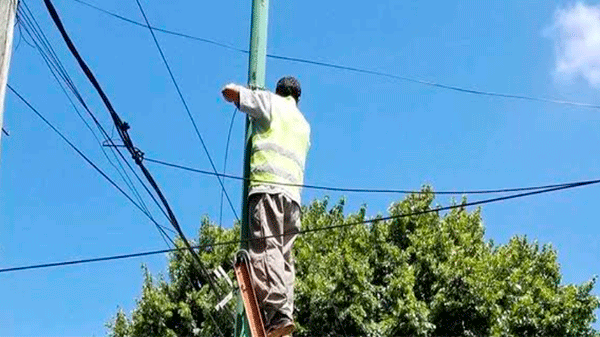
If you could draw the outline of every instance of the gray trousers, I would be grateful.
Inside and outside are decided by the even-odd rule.
[[[249,244],[249,254],[253,269],[252,276],[258,303],[263,312],[266,327],[270,326],[274,317],[284,317],[293,321],[293,307],[295,268],[291,250],[300,227],[300,207],[283,194],[275,194],[257,193],[249,196],[250,238],[259,240],[251,240]]]

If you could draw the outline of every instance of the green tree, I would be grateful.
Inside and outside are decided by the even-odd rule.
[[[501,246],[485,240],[480,210],[469,212],[459,208],[443,214],[436,212],[332,230],[314,231],[299,236],[295,246],[297,277],[295,289],[296,317],[298,329],[296,336],[600,336],[591,326],[596,319],[594,311],[600,307],[600,298],[591,294],[596,279],[580,285],[563,285],[555,250],[548,244],[542,246],[523,237],[515,237]],[[109,336],[216,336],[217,332],[209,318],[209,313],[219,318],[214,306],[220,299],[215,298],[205,285],[198,293],[192,289],[190,276],[191,260],[186,252],[177,252],[170,255],[169,282],[161,278],[156,282],[146,270],[142,294],[129,318],[120,310],[109,324]],[[332,206],[325,199],[315,201],[303,208],[303,229],[317,229],[344,223],[348,224],[365,220],[366,206],[356,213],[344,217],[344,199]],[[222,266],[233,280],[232,263],[237,245],[222,245],[200,252],[201,258],[211,269]],[[412,194],[388,209],[390,215],[399,215],[432,208],[433,192],[428,188],[423,188],[424,194]],[[205,218],[200,228],[198,241],[203,243],[232,241],[239,237],[239,228],[221,229]],[[228,319],[222,326],[226,336],[231,336],[233,329]],[[226,281],[218,285],[226,289]]]

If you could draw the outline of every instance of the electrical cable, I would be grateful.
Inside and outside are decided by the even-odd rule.
[[[107,133],[91,111],[84,100],[60,61],[46,37],[28,8],[26,3],[23,0],[23,4],[29,13],[30,17],[34,24],[29,23],[33,34],[29,32],[30,36],[35,43],[40,54],[55,77],[57,72],[70,89],[75,96],[85,109],[103,134],[105,139],[108,138]],[[168,216],[154,196],[125,158],[118,148],[111,150],[116,159],[119,166],[122,169],[125,176],[123,179],[125,183],[130,182],[132,191],[135,195],[140,196],[137,191],[116,155],[117,152],[121,158],[135,176],[139,182],[144,188],[164,215],[168,220]],[[151,216],[141,197],[138,199],[150,218]],[[113,164],[109,157],[107,159],[122,177],[119,169]],[[27,19],[27,14],[21,10],[21,17]],[[164,239],[163,231],[164,227],[159,228],[157,227]],[[43,48],[36,42],[35,37],[39,40]],[[107,156],[101,143],[100,144],[103,153]],[[84,122],[87,126],[87,122],[84,119]],[[109,138],[109,142],[113,141]],[[79,111],[75,108],[77,113]],[[67,95],[70,101],[70,97]]]
[[[186,101],[184,98],[179,86],[169,65],[164,54],[162,49],[150,25],[147,17],[139,0],[134,0],[136,1],[141,12],[147,25],[157,48],[169,74],[173,83],[184,106],[189,118],[205,152],[214,172],[217,173],[217,169],[205,143],[203,138],[200,133],[196,123],[193,117]],[[240,220],[235,209],[220,177],[216,176],[226,197],[231,209],[238,221]]]
[[[140,206],[118,185],[105,173],[95,164],[80,150],[59,130],[51,123],[30,103],[18,92],[9,84],[7,86],[10,91],[14,94],[28,107],[46,124],[56,133],[80,156],[99,173],[113,186],[122,194],[135,206],[153,222],[157,227],[162,228],[162,226],[155,221],[152,217],[148,216]]]
[[[134,160],[154,190],[164,206],[169,216],[170,221],[172,225],[177,231],[182,240],[188,249],[195,262],[196,269],[199,273],[201,277],[200,279],[208,283],[209,287],[218,297],[222,297],[221,291],[216,286],[211,274],[207,271],[199,257],[192,248],[181,228],[165,197],[154,179],[143,163],[143,153],[135,147],[128,133],[129,125],[122,121],[90,69],[80,55],[66,31],[55,8],[50,0],[43,0],[46,6],[52,19],[59,30],[68,48],[76,59],[80,67],[94,87],[100,96],[106,107],[111,117],[124,144]],[[199,286],[194,283],[194,287],[198,290],[200,290]],[[228,310],[232,318],[234,313]]]
[[[153,39],[162,59],[180,98],[197,135],[213,169],[216,173],[217,171],[203,138],[200,133],[193,117],[186,101],[184,98],[182,93],[161,47],[153,31],[150,27],[149,21],[143,8],[139,0],[136,0],[137,4],[144,19],[147,24]],[[230,198],[220,177],[217,177],[223,191],[236,218],[239,219]],[[224,337],[223,333],[220,328],[220,326],[212,315],[211,316],[212,320],[222,337]],[[213,285],[213,289],[218,296],[222,297],[222,294],[219,293]],[[208,280],[212,284],[213,281]],[[191,251],[192,255],[195,252]]]
[[[229,148],[232,131],[236,115],[237,115],[237,107],[235,107],[232,115],[229,127],[227,139],[225,149],[224,160],[223,173],[227,174],[226,173],[227,171],[227,164]],[[220,202],[219,223],[221,227],[222,225],[223,207],[223,198],[224,194],[222,189],[221,191],[220,196]]]
[[[60,61],[39,25],[33,16],[26,3],[22,2],[30,17],[29,19],[26,13],[20,8],[20,17],[23,18],[23,22],[26,31],[35,43],[34,49],[37,49],[56,80],[67,97],[79,117],[90,131],[99,144],[102,145],[96,134],[91,128],[74,104],[71,98],[65,91],[64,87],[57,76],[60,76],[77,99],[93,118],[93,115],[64,67]],[[143,208],[147,211],[147,207],[139,195],[127,173],[117,158],[118,168],[108,156],[103,147],[101,147],[103,153],[109,162],[119,174],[125,183],[136,196]],[[98,128],[102,131],[102,127],[98,121],[94,119]],[[115,150],[111,149],[112,153],[116,158]],[[40,43],[36,42],[36,36]],[[119,167],[123,172],[119,171]],[[32,23],[27,21],[34,21]],[[132,170],[135,175],[136,173]]]
[[[28,23],[33,33],[29,32],[28,33],[34,42],[40,54],[56,79],[57,72],[87,112],[103,135],[105,139],[112,143],[112,139],[109,138],[107,133],[100,123],[89,108],[58,57],[28,8],[26,3],[23,1],[25,8],[29,13],[30,18],[28,18],[26,13],[21,10],[20,14],[24,21],[33,20],[34,24]],[[125,158],[118,148],[110,149],[117,160],[118,165],[123,171],[125,178],[116,166],[112,162],[105,152],[101,144],[101,148],[107,159],[119,174],[128,186],[128,180],[131,185],[130,187],[133,193],[139,197],[139,201],[150,217],[151,216],[148,210],[124,168],[117,157],[118,154],[156,204],[156,205],[166,218],[169,219],[168,216],[154,196]],[[35,36],[39,40],[44,49],[36,41]],[[88,125],[86,121],[80,116],[86,125]],[[75,108],[75,109],[79,116],[79,111]],[[96,137],[94,132],[91,133]],[[26,31],[28,27],[25,25]],[[57,80],[61,86],[60,81]],[[70,101],[70,97],[67,95]]]
[[[212,40],[181,33],[164,29],[158,27],[150,26],[144,24],[109,11],[94,5],[81,0],[72,0],[83,5],[119,19],[134,25],[145,28],[152,28],[153,30],[168,34],[182,37],[206,43],[218,46],[224,48],[239,52],[248,53],[248,51],[243,49],[238,48],[234,46]]]
[[[555,99],[535,97],[531,96],[511,94],[500,93],[448,85],[430,81],[405,76],[401,76],[382,72],[335,64],[285,56],[273,55],[266,55],[270,58],[295,62],[314,65],[372,75],[394,79],[423,85],[442,89],[471,94],[492,97],[505,98],[555,104],[594,109],[600,109],[600,105]]]
[[[41,46],[42,42],[38,43],[35,38],[41,39],[40,32],[45,39],[40,29],[39,33],[34,25],[29,20],[35,20],[25,2],[23,3],[31,18],[27,17],[28,13],[24,12],[20,5],[18,9],[18,15],[20,23],[19,28],[23,27],[25,31],[30,37],[35,45],[31,47],[36,49],[49,69],[52,75],[69,101],[76,113],[100,145],[101,143],[97,135],[82,115],[67,92],[64,86],[59,79],[60,76],[78,99],[82,101],[77,89],[61,64],[59,59],[54,59],[47,54],[54,54],[51,45],[46,45],[51,51],[47,51]],[[141,198],[123,167],[120,163],[118,168],[110,158],[104,149],[101,147],[103,153],[107,160],[115,169],[121,178],[136,198],[146,213],[149,213],[147,207]],[[119,166],[124,172],[119,171]],[[114,155],[114,150],[111,150]]]
[[[486,92],[449,86],[425,81],[418,80],[387,74],[355,68],[322,63],[313,61],[297,59],[287,57],[273,56],[272,57],[290,61],[302,62],[326,66],[371,74],[390,77],[398,79],[405,80],[446,89],[455,90],[475,94],[501,97],[508,98],[522,99],[542,102],[564,104],[588,107],[599,108],[600,106],[574,102],[543,99],[533,97],[495,93]],[[582,185],[569,185],[557,187],[553,190],[577,187]],[[505,200],[519,196],[520,195],[513,196],[491,199],[489,200]],[[522,194],[520,196],[547,192],[552,190],[546,191],[539,191]],[[477,204],[483,202],[478,202],[469,204],[466,203],[458,206],[463,207]],[[347,226],[348,224],[330,227],[328,229],[338,228]],[[136,161],[141,160],[138,153],[134,158]],[[443,208],[438,208],[433,211],[439,211],[444,210]],[[386,218],[381,218],[376,221],[386,220]],[[309,231],[303,231],[303,234],[311,232]],[[149,25],[147,26],[152,30]],[[598,183],[596,181],[592,183]],[[316,229],[312,231],[318,231]]]
[[[136,0],[137,4],[144,19],[148,27],[157,48],[180,98],[196,133],[215,173],[217,172],[217,170],[203,138],[200,133],[186,101],[180,88],[168,63],[161,47],[151,27],[145,12],[139,0]],[[220,177],[216,177],[222,189],[235,216],[239,220],[235,209]],[[214,280],[211,279],[211,274],[207,272],[208,281],[212,289],[217,296],[223,297],[223,295],[214,284]],[[221,330],[220,326],[212,315],[209,316],[222,337],[225,337]],[[192,256],[195,252],[191,249],[190,249]],[[187,241],[184,236],[182,240]],[[230,314],[233,318],[233,313]]]
[[[317,190],[340,192],[369,193],[409,194],[428,194],[451,195],[486,194],[495,194],[524,191],[539,190],[548,188],[568,186],[579,183],[579,181],[546,185],[511,188],[495,189],[469,190],[443,191],[439,191],[427,192],[415,190],[391,189],[350,188],[322,186],[305,184],[299,184],[275,182],[260,180],[256,180],[246,179],[249,181],[278,185],[298,187]],[[146,161],[178,169],[205,175],[216,175],[210,171],[197,169],[164,161],[146,157]],[[238,176],[222,173],[217,173],[220,177],[241,181],[245,180],[245,178]]]
[[[415,211],[407,213],[352,222],[303,230],[299,231],[298,235],[350,227],[367,224],[374,226],[383,221],[394,220],[414,216],[418,216],[443,211],[493,203],[535,195],[586,186],[594,185],[600,183],[600,179],[596,179],[565,186],[561,186],[542,190],[522,193],[470,202],[447,206]],[[0,269],[0,273],[44,268],[104,261],[124,259],[160,254],[182,250],[184,248],[167,249],[120,255],[95,258],[50,263]],[[286,234],[280,234],[261,237],[253,239],[237,240],[204,244],[193,246],[195,250],[213,247],[231,245],[238,245],[243,242],[249,242],[255,240],[262,240],[270,238],[281,237]]]
[[[593,109],[600,109],[600,105],[548,98],[543,98],[524,95],[510,94],[492,92],[444,84],[405,76],[401,76],[383,72],[342,65],[326,62],[315,61],[307,59],[278,55],[266,54],[268,58],[300,63],[366,74],[394,79],[452,91],[476,95],[529,101],[563,105]],[[145,27],[164,33],[211,44],[217,46],[242,53],[249,54],[248,50],[241,49],[227,44],[170,30],[150,26],[125,17],[82,1],[83,0],[72,0],[111,16],[138,26]]]
[[[124,191],[119,188],[120,191],[125,194],[126,197],[143,213],[152,221],[158,230],[163,240],[168,244],[167,239],[172,242],[171,238],[168,235],[165,230],[173,231],[172,230],[157,223],[148,210],[145,206],[145,204],[138,204],[132,200],[130,196],[125,193]],[[58,79],[54,71],[56,71],[52,67],[49,62],[50,62],[47,58],[48,56],[44,54],[44,52],[39,45],[34,37],[34,34],[28,29],[32,29],[31,24],[29,21],[30,27],[25,26],[25,29],[32,39],[32,40],[36,45],[39,51],[52,73],[52,74],[59,84],[66,96],[66,91]],[[96,135],[91,128],[85,119],[81,115],[68,95],[67,96],[73,107],[97,140],[98,140]],[[21,17],[24,24],[27,24],[27,19],[22,19],[27,17],[26,16],[25,12],[21,12]],[[53,127],[54,130],[58,132],[58,134],[62,137],[61,133],[57,129]],[[25,8],[29,11],[25,2],[23,2]],[[108,160],[112,163],[104,151],[103,151]],[[124,180],[125,180],[118,169],[116,169]],[[47,124],[50,122],[43,118],[42,118]],[[39,112],[34,110],[38,116],[40,116]],[[17,94],[22,100],[25,98]],[[110,181],[113,185],[117,184],[113,181]],[[137,192],[134,187],[132,192]],[[144,201],[138,198],[139,201],[143,202]],[[32,107],[29,103],[28,106]],[[40,33],[44,33],[40,31]],[[21,9],[21,7],[18,8]],[[31,12],[28,13],[31,14]]]
[[[94,258],[77,260],[73,260],[61,262],[57,262],[42,264],[18,267],[0,269],[0,273],[4,273],[11,272],[45,268],[54,267],[83,264],[87,263],[96,262],[116,260],[138,257],[148,256],[172,252],[187,249],[185,248],[177,248],[173,249],[165,249],[161,250],[138,253],[119,255],[98,258]]]

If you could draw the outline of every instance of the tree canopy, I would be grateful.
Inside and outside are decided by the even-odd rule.
[[[595,278],[582,284],[562,284],[556,250],[549,244],[542,245],[525,237],[512,237],[507,244],[497,244],[485,239],[480,209],[471,212],[458,208],[443,214],[437,212],[321,231],[313,231],[299,236],[294,247],[296,260],[295,315],[298,330],[294,336],[578,336],[600,336],[592,326],[596,319],[594,311],[600,307],[600,299],[592,294]],[[141,296],[130,316],[119,310],[107,325],[110,337],[175,336],[218,336],[211,314],[226,336],[233,336],[232,322],[213,308],[219,301],[205,284],[198,292],[191,285],[193,272],[191,258],[187,252],[179,251],[169,255],[168,279],[153,276],[146,270]],[[303,207],[302,229],[316,229],[344,223],[348,224],[366,220],[366,205],[355,213],[344,216],[344,199],[331,206],[326,197]],[[216,245],[200,252],[201,259],[211,270],[221,265],[233,280],[232,262],[238,245]],[[434,193],[425,187],[422,194],[413,194],[391,205],[388,211],[392,216],[433,208]],[[201,223],[197,243],[212,243],[232,241],[239,238],[239,227],[223,229],[204,218]],[[219,286],[228,292],[233,289],[221,278]]]

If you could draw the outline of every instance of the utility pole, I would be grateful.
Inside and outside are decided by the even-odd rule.
[[[251,31],[249,61],[248,86],[252,89],[265,89],[265,83],[266,53],[269,0],[253,0],[252,5]],[[249,179],[250,173],[250,161],[252,146],[251,138],[252,134],[252,127],[250,118],[247,115],[246,120],[244,166],[244,178],[242,197],[242,208],[241,249],[248,250],[248,239],[250,238],[248,206]],[[238,300],[240,303],[236,322],[235,337],[251,337],[248,321],[241,304],[242,300],[241,295]]]
[[[18,0],[0,0],[0,141],[2,136],[4,103],[5,100],[6,88],[8,81],[8,75],[11,56],[15,18],[18,2]]]
[[[266,52],[267,38],[268,14],[269,0],[253,0],[249,61],[248,86],[252,89],[259,88],[263,89],[265,85]],[[246,241],[249,237],[248,208],[248,201],[250,166],[250,158],[252,146],[251,142],[252,130],[251,122],[250,118],[246,116],[245,156],[244,163],[244,179],[242,201],[242,227],[241,229],[242,249],[248,249],[248,242]]]

